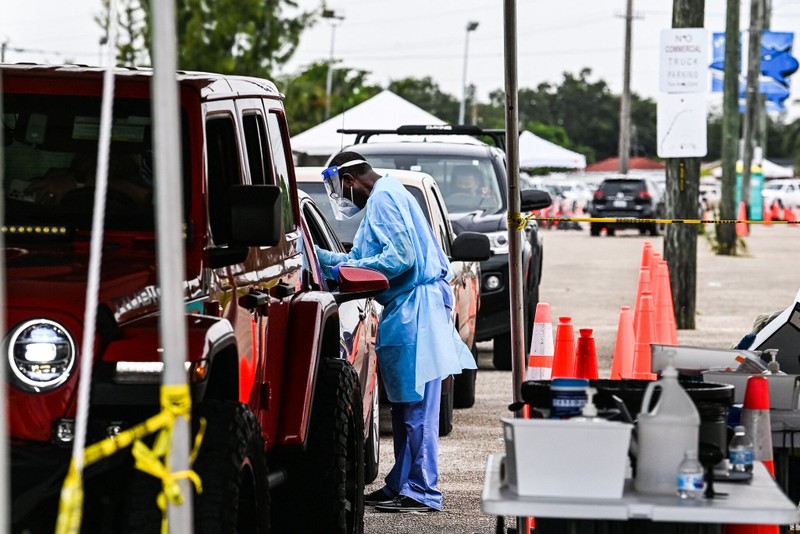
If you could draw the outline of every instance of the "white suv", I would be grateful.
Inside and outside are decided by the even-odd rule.
[[[791,178],[793,179],[777,179],[766,182],[762,191],[762,197],[764,202],[764,206],[770,207],[774,201],[779,200],[784,207],[788,207],[795,208],[800,207],[800,179]]]

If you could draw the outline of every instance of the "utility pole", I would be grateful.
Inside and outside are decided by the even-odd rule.
[[[464,124],[465,116],[465,110],[467,95],[467,72],[468,54],[469,36],[471,32],[477,29],[479,23],[475,21],[471,21],[467,23],[466,31],[463,66],[462,85],[462,98],[460,103],[459,112],[458,124]]]
[[[331,31],[330,52],[326,82],[326,97],[324,115],[324,119],[326,120],[330,117],[330,113],[332,94],[332,79],[334,59],[335,30],[338,22],[344,20],[344,17],[340,15],[336,15],[334,10],[324,9],[322,13],[322,18],[329,19],[331,22]]]
[[[757,128],[758,113],[757,109],[760,103],[759,90],[761,33],[763,28],[763,0],[751,0],[750,20],[748,38],[748,64],[743,127],[742,169],[741,199],[747,207],[746,213],[748,217],[754,216],[750,212],[750,190],[751,168],[754,152],[754,133]]]
[[[8,45],[8,40],[4,40],[0,45],[0,63],[4,63],[5,61],[5,55],[6,49]]]
[[[736,219],[736,168],[740,122],[739,113],[739,75],[740,43],[739,34],[740,12],[740,0],[727,0],[725,40],[722,138],[721,144],[722,170],[720,217],[724,219]],[[721,224],[716,226],[717,237],[719,246],[718,255],[736,255],[736,239],[735,226],[731,224]]]
[[[669,262],[670,274],[677,329],[695,329],[697,250],[697,230],[691,225],[667,225],[664,241],[664,258]],[[667,163],[666,192],[667,218],[697,218],[699,187],[700,157],[685,157],[683,158],[668,158]],[[704,24],[704,8],[705,0],[673,0],[672,28],[702,28]]]
[[[630,83],[631,65],[632,18],[632,0],[627,0],[625,19],[625,42],[623,87],[621,99],[620,127],[618,151],[619,155],[619,171],[622,175],[628,173],[631,139]]]

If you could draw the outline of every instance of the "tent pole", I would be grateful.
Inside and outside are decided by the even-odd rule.
[[[157,237],[157,260],[160,291],[160,334],[164,363],[162,394],[162,410],[165,386],[180,390],[187,387],[187,376],[184,364],[186,360],[186,323],[184,305],[185,297],[183,288],[184,268],[182,181],[178,86],[176,82],[176,21],[174,0],[161,0],[151,3],[153,26],[153,59],[154,71],[152,80],[154,136],[154,149]],[[185,417],[177,417],[174,423],[168,469],[172,472],[189,470],[190,423]],[[192,487],[187,478],[179,481],[185,504],[177,506],[169,504],[168,521],[170,532],[193,532]]]
[[[519,152],[518,101],[516,13],[516,0],[504,0],[505,94],[506,160],[508,184],[507,198],[509,218],[512,221],[519,220],[521,205],[519,186]],[[509,270],[511,326],[511,354],[513,386],[513,402],[521,402],[521,386],[525,372],[524,351],[524,324],[522,274],[521,258],[523,230],[510,223],[508,231],[509,243]],[[526,517],[517,517],[517,534],[528,534],[528,522]],[[523,417],[522,408],[515,413],[515,417]]]

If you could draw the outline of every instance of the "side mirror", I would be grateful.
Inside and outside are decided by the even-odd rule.
[[[521,207],[521,212],[527,212],[547,208],[552,204],[552,200],[549,194],[545,191],[534,189],[528,189],[520,191]]]
[[[230,202],[230,246],[273,246],[279,243],[283,235],[280,199],[281,194],[279,186],[269,185],[234,185],[229,188]]]
[[[366,298],[377,295],[389,288],[389,283],[387,278],[379,272],[373,269],[343,265],[339,269],[339,286],[338,291],[332,292],[334,298],[338,304],[356,299]]]
[[[490,243],[488,237],[484,234],[473,232],[462,232],[456,238],[452,244],[451,249],[451,260],[462,261],[484,261],[489,259],[491,254]]]

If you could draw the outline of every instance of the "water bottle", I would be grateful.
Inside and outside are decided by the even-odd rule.
[[[697,451],[693,449],[687,451],[678,469],[677,483],[678,495],[681,499],[695,499],[702,498],[705,489],[704,472],[703,468],[697,458]]]
[[[729,459],[731,466],[731,470],[735,472],[751,472],[753,467],[754,447],[752,439],[746,434],[744,426],[740,425],[735,427],[735,434],[730,443],[728,448],[729,452]]]

